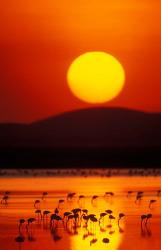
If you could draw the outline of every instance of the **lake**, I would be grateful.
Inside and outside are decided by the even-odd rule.
[[[118,176],[109,177],[93,176],[75,176],[43,177],[39,176],[35,177],[0,177],[0,197],[1,201],[0,208],[0,250],[28,250],[48,250],[52,249],[59,250],[73,250],[92,249],[98,250],[102,249],[119,250],[134,250],[138,249],[145,250],[151,249],[156,250],[161,250],[161,192],[161,177]],[[55,219],[50,220],[51,213],[56,215]],[[33,222],[28,221],[29,217],[37,219]],[[43,216],[44,210],[51,212]],[[65,212],[72,213],[64,217]],[[21,224],[19,223],[20,219],[24,219]],[[71,211],[78,208],[77,212]]]

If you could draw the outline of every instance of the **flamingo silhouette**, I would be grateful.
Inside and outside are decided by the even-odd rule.
[[[1,204],[8,205],[8,201],[9,197],[8,195],[4,195],[1,200]]]
[[[108,214],[104,212],[102,212],[101,214],[100,212],[99,223],[100,225],[101,221],[102,221],[104,225],[104,217]]]
[[[125,218],[125,214],[123,213],[119,213],[118,223],[118,227],[120,225],[120,221],[124,216]]]
[[[148,222],[151,217],[152,219],[152,214],[147,214],[146,217],[145,225],[147,225]]]
[[[38,216],[38,220],[40,220],[41,219],[42,221],[42,213],[40,209],[37,209],[35,212],[35,214],[39,215]]]
[[[76,209],[72,209],[73,214],[81,213],[81,209],[79,208],[74,208]]]
[[[113,211],[109,209],[104,211],[108,214],[112,214],[113,212]]]
[[[74,192],[70,192],[72,193],[68,193],[67,196],[67,201],[72,201],[73,197],[77,194]]]
[[[145,222],[145,220],[147,217],[148,216],[144,214],[142,215],[141,216],[141,232],[144,237],[144,233],[143,222]]]
[[[150,218],[152,218],[152,214],[146,214],[148,215],[143,214],[145,215],[141,215],[141,232],[142,236],[145,236],[145,232],[146,234],[145,230],[145,228],[148,234],[149,237],[151,235],[151,231],[148,229],[147,224]],[[144,226],[146,227],[143,227],[143,223],[144,221]]]
[[[129,198],[133,192],[134,191],[128,191],[127,194],[127,198]]]
[[[78,203],[80,207],[83,207],[83,202],[85,198],[85,196],[84,195],[80,195],[78,199]]]
[[[65,200],[64,199],[60,199],[58,202],[58,209],[60,209],[62,204],[66,203],[65,202]]]
[[[156,203],[158,201],[154,199],[153,199],[149,201],[149,209],[151,209],[152,204]]]
[[[25,222],[25,219],[20,219],[19,222],[19,233],[21,230],[22,226]]]
[[[145,223],[145,227],[147,231],[147,236],[151,236],[151,231],[149,227],[148,226],[148,222],[151,217],[152,219],[152,214],[147,214]]]
[[[143,192],[141,191],[137,192],[137,193],[135,201],[136,205],[138,202],[139,204],[143,196]]]
[[[112,223],[111,225],[112,220],[116,219],[115,218],[111,213],[109,216],[110,224],[106,227],[112,227]]]
[[[36,221],[36,219],[34,218],[30,218],[27,220],[27,224],[26,226],[27,232],[29,228],[32,223]]]
[[[55,208],[55,209],[54,213],[57,214],[59,214],[59,212],[58,208]]]
[[[91,203],[93,207],[97,207],[97,200],[99,196],[97,195],[93,195],[91,199]]]
[[[42,200],[44,200],[44,199],[48,194],[48,192],[43,192],[42,195]]]
[[[50,219],[50,228],[52,228],[54,226],[55,227],[54,221],[57,221],[57,223],[63,219],[58,215],[56,214],[51,214]]]
[[[84,195],[80,195],[79,198],[79,200],[85,198],[85,196]]]
[[[67,216],[66,226],[70,225],[68,224],[70,223],[74,220],[74,216],[75,215],[71,214]]]
[[[88,214],[88,210],[86,209],[82,209],[83,214]]]
[[[46,216],[47,219],[48,214],[52,213],[48,210],[44,210],[46,211],[43,211],[43,220]]]
[[[39,208],[40,204],[40,200],[35,200],[34,202],[34,206],[37,210]]]

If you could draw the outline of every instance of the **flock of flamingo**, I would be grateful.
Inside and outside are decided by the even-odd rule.
[[[124,232],[122,226],[128,215],[122,212],[115,214],[111,209],[107,209],[97,214],[92,213],[87,209],[81,206],[81,201],[87,198],[83,195],[76,196],[78,195],[74,192],[68,193],[64,199],[58,199],[56,207],[53,208],[53,210],[42,210],[41,205],[42,201],[48,198],[48,192],[43,192],[40,197],[40,198],[33,201],[33,205],[34,213],[32,217],[26,219],[20,218],[18,222],[18,235],[15,239],[15,241],[21,243],[25,241],[25,235],[27,234],[28,240],[32,241],[36,240],[33,235],[34,227],[36,223],[43,224],[43,228],[49,229],[53,237],[54,241],[58,241],[62,238],[59,234],[59,228],[63,228],[67,233],[71,235],[75,235],[79,233],[79,228],[84,228],[84,233],[82,237],[82,241],[89,237],[90,241],[89,242],[91,246],[97,242],[96,231],[97,231],[96,226],[99,230],[99,233],[106,232],[107,228],[109,229],[109,235],[114,234],[113,224],[117,225],[119,234]],[[149,222],[152,217],[152,212],[147,214],[140,214],[140,220],[141,232],[143,236],[146,230],[150,237],[151,232],[149,226]],[[9,191],[5,191],[1,199],[1,206],[8,206],[11,194]],[[138,191],[135,195],[134,203],[139,205],[144,195],[144,191]],[[97,195],[93,195],[90,200],[91,206],[95,206],[95,201],[100,197]],[[155,199],[149,199],[148,207],[151,211],[153,204],[157,202],[157,198]],[[110,244],[110,239],[107,233],[107,237],[102,237],[102,242],[105,244]],[[105,192],[104,197],[112,198],[115,194],[112,192]],[[62,209],[65,203],[69,203],[71,208],[66,211]],[[72,207],[72,203],[73,199],[77,199],[78,207]],[[129,190],[126,195],[127,199],[135,192]],[[157,190],[156,197],[161,196],[161,190]]]

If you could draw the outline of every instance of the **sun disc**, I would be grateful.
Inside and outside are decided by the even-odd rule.
[[[93,52],[88,52],[81,55],[74,60],[69,67],[67,74],[67,81],[70,89],[75,96],[83,101],[90,103],[103,103],[111,100],[117,96],[121,91],[124,85],[125,79],[125,74],[124,69],[120,62],[116,58],[111,55],[104,52],[95,51]]]

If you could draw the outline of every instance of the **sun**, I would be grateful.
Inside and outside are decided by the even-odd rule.
[[[81,55],[74,60],[69,67],[67,74],[67,81],[70,89],[74,95],[82,101],[94,104],[100,103],[104,103],[111,100],[116,97],[120,93],[123,88],[125,81],[125,72],[123,67],[119,61],[113,56],[107,53],[99,51],[91,51],[93,52],[88,52]]]

